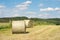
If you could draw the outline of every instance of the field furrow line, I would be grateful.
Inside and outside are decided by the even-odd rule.
[[[45,33],[43,32],[51,29],[51,27],[46,27],[44,28],[43,28],[34,32],[31,32],[30,35],[35,35],[43,33]]]

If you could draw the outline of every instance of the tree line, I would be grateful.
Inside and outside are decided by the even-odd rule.
[[[46,19],[38,18],[29,18],[24,16],[22,17],[10,17],[0,18],[0,22],[7,22],[15,20],[28,20],[28,19],[33,21],[35,25],[42,25],[45,24],[43,25],[47,24],[51,24],[54,25],[52,24],[56,25],[60,25],[60,18],[50,18]]]

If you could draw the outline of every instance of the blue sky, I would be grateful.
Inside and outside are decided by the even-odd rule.
[[[11,17],[22,16],[26,16],[30,18],[31,17],[44,18],[60,18],[60,7],[59,3],[60,5],[60,0],[0,0],[0,18],[3,17]]]

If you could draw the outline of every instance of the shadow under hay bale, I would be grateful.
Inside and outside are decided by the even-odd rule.
[[[19,33],[17,34],[22,33],[26,33],[26,29],[25,22],[21,20],[19,21],[12,21],[12,33]]]
[[[30,32],[28,32],[12,32],[12,34],[26,34]]]
[[[56,24],[56,25],[60,25],[60,24]]]

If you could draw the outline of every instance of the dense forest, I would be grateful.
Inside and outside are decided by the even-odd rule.
[[[0,18],[0,23],[3,22],[7,22],[15,20],[24,20],[29,19],[33,21],[34,25],[47,25],[45,24],[49,25],[51,24],[52,25],[60,25],[60,18],[52,18],[46,19],[38,18],[34,18],[22,17],[7,17],[3,18]]]

